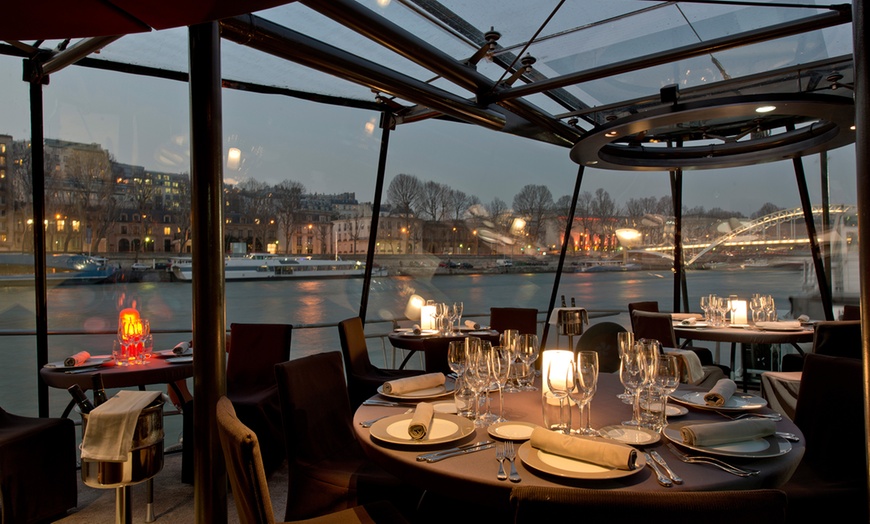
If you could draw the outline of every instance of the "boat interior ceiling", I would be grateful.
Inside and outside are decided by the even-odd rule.
[[[853,142],[853,67],[850,5],[817,2],[667,1],[551,2],[532,6],[522,1],[475,2],[419,0],[260,1],[243,3],[224,1],[201,2],[180,10],[176,4],[113,0],[34,7],[20,1],[0,25],[5,41],[2,53],[31,58],[25,74],[37,81],[70,64],[184,79],[188,70],[186,25],[220,20],[223,87],[296,96],[324,102],[382,110],[389,114],[389,124],[398,126],[432,118],[455,120],[571,148],[571,158],[583,165],[622,170],[656,170],[722,167],[793,158]],[[757,106],[765,102],[778,108],[768,113],[756,113]]]

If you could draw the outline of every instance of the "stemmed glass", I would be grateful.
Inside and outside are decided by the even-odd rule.
[[[667,398],[678,388],[680,381],[680,367],[676,356],[672,355],[660,355],[656,367],[655,386],[661,391],[662,399],[661,407],[662,409],[661,424],[663,428],[667,423]]]
[[[749,302],[749,307],[751,314],[753,324],[760,321],[764,321],[764,303],[761,294],[753,294]]]
[[[487,362],[489,367],[489,375],[497,382],[499,391],[499,415],[494,422],[503,422],[508,420],[504,418],[504,388],[510,373],[513,356],[512,351],[507,348],[500,346],[496,346],[489,349]]]
[[[620,358],[622,358],[626,350],[634,345],[634,333],[630,331],[626,331],[617,333],[618,350]],[[632,403],[633,395],[626,386],[623,393],[618,394],[617,397],[627,404]]]
[[[500,346],[507,348],[511,351],[515,360],[516,356],[516,342],[519,335],[518,330],[506,329],[500,334]],[[518,384],[518,378],[516,374],[520,371],[520,367],[518,364],[513,367],[514,372],[513,376],[509,377],[506,387],[506,391],[512,393],[520,391]]]
[[[463,375],[468,365],[468,359],[465,340],[456,340],[450,342],[448,346],[448,364],[451,370],[459,377]]]
[[[571,413],[565,407],[565,403],[569,401],[569,393],[574,387],[574,380],[573,363],[570,361],[561,361],[559,362],[551,362],[546,371],[547,386],[553,398],[558,400],[560,408],[559,413]],[[570,425],[567,421],[571,418],[569,416],[567,420],[560,420],[558,431],[566,434],[570,434]]]
[[[632,420],[622,422],[624,425],[633,426],[640,426],[640,406],[639,401],[644,379],[643,367],[643,360],[641,356],[641,343],[637,342],[625,350],[620,361],[620,365],[619,374],[620,380],[626,389],[631,392],[633,401]]]
[[[480,339],[474,339],[467,349],[467,366],[465,374],[466,383],[475,395],[475,411],[474,422],[476,427],[485,427],[489,425],[486,414],[482,414],[480,409],[481,401],[481,395],[489,390],[491,383],[489,375],[486,354],[489,345]],[[487,404],[487,413],[488,411],[488,402],[484,400]]]
[[[524,334],[518,336],[515,345],[515,353],[521,365],[517,367],[517,377],[520,391],[537,391],[537,389],[532,383],[533,379],[525,380],[528,376],[534,377],[533,365],[540,353],[540,349],[537,334]]]
[[[711,295],[702,295],[700,298],[700,307],[704,314],[704,319],[709,322],[710,318],[711,300]]]
[[[435,326],[438,331],[442,336],[447,334],[444,328],[445,320],[448,316],[447,309],[447,305],[443,303],[435,302]]]
[[[575,433],[580,435],[597,436],[598,432],[591,428],[591,401],[597,389],[598,371],[599,373],[598,353],[594,351],[581,351],[577,353],[576,360],[572,362],[572,370],[574,377],[572,387],[569,391],[569,397],[578,404],[580,413],[580,427]]]
[[[455,321],[457,328],[457,330],[461,330],[461,325],[462,327],[461,320],[462,316],[464,307],[463,302],[459,301],[453,303],[453,312],[455,316]]]
[[[763,303],[763,308],[765,312],[765,320],[770,321],[777,321],[777,315],[775,303],[774,298],[770,295],[765,295],[762,297]]]

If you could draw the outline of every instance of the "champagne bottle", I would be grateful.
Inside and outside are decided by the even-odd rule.
[[[68,388],[68,391],[78,406],[82,414],[86,414],[93,410],[95,407],[87,397],[82,389],[77,383]]]
[[[105,402],[107,398],[103,383],[102,377],[100,373],[95,373],[92,377],[94,404],[94,406],[98,406]]]
[[[564,295],[561,295],[561,307],[563,308],[567,307],[565,297]]]
[[[572,308],[576,307],[575,302],[575,298],[573,297],[571,297],[571,306]]]

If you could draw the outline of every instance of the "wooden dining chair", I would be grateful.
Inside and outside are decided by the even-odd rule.
[[[226,396],[232,401],[241,420],[259,435],[264,463],[269,474],[281,465],[285,456],[283,432],[280,420],[280,404],[274,370],[276,364],[289,360],[291,344],[292,326],[288,324],[233,323],[230,327],[230,340],[226,371]]]
[[[296,359],[276,365],[274,371],[278,385],[283,427],[290,471],[285,520],[307,518],[379,499],[389,500],[407,512],[413,511],[422,493],[376,465],[367,458],[354,433],[351,409],[342,369],[342,360],[338,352],[328,351]]]
[[[378,368],[372,364],[367,345],[363,323],[361,317],[352,317],[339,322],[338,327],[341,348],[344,361],[345,375],[352,410],[357,408],[364,401],[377,393],[377,388],[387,381],[399,378],[424,374],[425,370],[406,370]]]
[[[637,521],[666,522],[670,524],[735,524],[785,524],[786,496],[781,490],[766,489],[731,491],[676,491],[672,492],[656,491],[627,491],[570,487],[517,486],[512,489],[510,499],[515,524],[535,524],[543,522],[569,522],[579,519],[592,522],[633,522]]]
[[[508,329],[514,329],[519,331],[519,334],[538,334],[538,310],[534,308],[500,307],[490,307],[490,328],[501,333]]]
[[[576,346],[576,351],[594,351],[598,353],[599,365],[599,371],[603,373],[609,373],[618,372],[620,365],[620,361],[618,341],[618,333],[627,331],[622,325],[612,322],[599,322],[586,329],[579,339]]]
[[[276,522],[257,435],[240,421],[234,409],[233,403],[225,396],[221,396],[217,403],[216,412],[218,433],[223,454],[226,463],[232,496],[241,524],[272,524]],[[377,501],[367,505],[348,508],[329,514],[319,516],[304,522],[313,524],[364,523],[403,523],[407,520],[389,503]]]
[[[26,523],[49,522],[52,518],[61,516],[77,505],[76,448],[75,424],[69,418],[40,418],[15,415],[0,408],[0,523]]]
[[[868,497],[862,360],[809,353],[805,358],[795,412],[794,421],[803,434],[806,445],[805,453],[792,477],[781,488],[788,495],[788,513],[793,522],[816,522],[831,518],[834,513],[854,518],[853,522],[868,522]]]

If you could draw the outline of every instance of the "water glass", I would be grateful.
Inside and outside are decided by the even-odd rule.
[[[454,397],[457,415],[473,420],[475,417],[475,404],[476,400],[474,391],[467,385],[465,378],[465,373],[459,375],[455,382]]]
[[[556,396],[553,392],[545,390],[542,394],[542,407],[544,427],[551,430],[565,434],[569,434],[571,425],[571,413],[569,401],[566,396]]]
[[[136,359],[131,353],[131,344],[115,339],[113,342],[112,357],[116,366],[126,366],[131,364]]]

